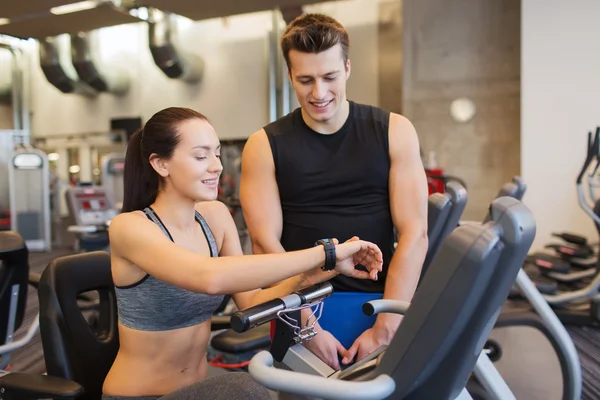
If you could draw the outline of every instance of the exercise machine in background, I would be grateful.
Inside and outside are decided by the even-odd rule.
[[[68,231],[77,234],[76,239],[75,250],[81,252],[87,252],[99,250],[104,250],[109,251],[109,246],[108,227],[111,221],[118,213],[118,211],[108,194],[107,190],[101,186],[78,186],[67,189],[65,194],[68,207],[74,223],[68,227]]]
[[[573,325],[585,325],[596,326],[600,324],[600,265],[598,255],[586,239],[572,234],[559,234],[560,238],[571,243],[551,244],[547,246],[555,251],[555,254],[540,252],[530,255],[526,271],[543,293],[544,298],[552,307],[563,323]],[[586,158],[576,179],[576,183],[579,205],[591,217],[600,237],[600,202],[593,191],[598,187],[598,179],[597,175],[600,164],[600,127],[598,127],[593,138],[591,132],[588,133],[587,149]],[[588,204],[585,194],[584,178],[587,178],[587,184],[592,204]],[[595,160],[596,162],[591,173],[587,173]]]
[[[48,157],[43,151],[28,146],[24,146],[16,150],[8,166],[11,230],[18,232],[25,242],[30,251],[50,251],[52,246],[51,231],[50,188],[50,177]]]
[[[10,366],[11,354],[27,345],[38,331],[39,325],[39,317],[35,317],[24,335],[20,335],[19,339],[15,340],[14,333],[21,327],[25,317],[29,280],[29,252],[24,239],[15,231],[0,231],[0,373]]]
[[[0,130],[0,230],[10,230],[18,232],[26,242],[30,251],[49,251],[52,245],[51,234],[50,193],[50,175],[48,158],[45,153],[31,146],[29,132],[25,130]]]
[[[125,154],[119,153],[111,153],[102,157],[100,162],[101,166],[101,178],[102,186],[106,191],[107,195],[111,200],[117,210],[120,211],[122,208],[124,192],[124,176]]]
[[[536,329],[547,338],[554,350],[559,360],[563,381],[562,400],[580,400],[582,391],[582,377],[581,366],[578,354],[572,339],[559,318],[524,270],[520,268],[514,283],[514,288],[527,302],[517,302],[513,299],[506,303],[495,324],[494,329],[509,327],[530,327]],[[471,381],[469,388],[472,393],[476,393],[475,398],[481,400],[503,399],[512,396],[508,387],[496,370],[491,368],[481,369],[479,363],[474,370],[476,379]],[[498,197],[511,197],[521,201],[526,191],[526,186],[522,178],[514,177],[512,181],[504,185],[498,193]],[[501,352],[502,344],[489,339],[484,348],[486,353],[493,354],[492,359],[498,362]],[[485,219],[490,221],[493,217],[491,211]],[[523,260],[512,260],[516,263],[520,262],[523,266]]]

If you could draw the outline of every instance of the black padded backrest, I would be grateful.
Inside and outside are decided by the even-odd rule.
[[[491,268],[492,278],[482,287],[476,289],[485,292],[483,300],[476,302],[474,312],[469,313],[466,328],[462,330],[441,362],[436,366],[434,372],[406,399],[436,399],[457,397],[465,386],[473,370],[483,346],[491,331],[513,285],[535,237],[536,225],[531,211],[520,201],[510,197],[502,197],[494,201],[491,208],[492,221],[484,226],[500,239],[503,249],[495,268]],[[459,318],[465,317],[462,311]],[[452,334],[449,330],[445,334]]]
[[[438,233],[434,236],[429,234],[429,244],[428,249],[421,273],[421,281],[427,271],[435,254],[436,254],[444,240],[457,226],[466,206],[468,198],[467,191],[462,185],[457,182],[448,182],[446,188],[446,193],[445,197],[449,199],[449,203],[446,207],[448,211],[444,219],[437,221],[440,226],[436,228]]]
[[[518,176],[514,176],[511,183],[509,182],[503,185],[496,197],[496,199],[503,197],[511,197],[520,201],[521,202],[526,190],[526,186],[523,179]],[[491,215],[489,211],[484,219],[483,223],[491,222]]]
[[[448,217],[451,207],[452,206],[450,196],[446,194],[438,193],[434,193],[428,196],[428,240],[430,243],[437,240],[443,228],[445,222]]]
[[[380,374],[386,374],[393,377],[396,383],[396,389],[389,399],[403,398],[414,390],[435,371],[437,366],[451,350],[479,303],[486,295],[485,291],[499,258],[503,246],[491,225],[485,226],[468,224],[457,228],[444,240],[420,286],[404,319],[392,341],[373,372],[365,377],[374,377]]]
[[[112,280],[109,254],[101,251],[58,257],[49,264],[41,277],[38,290],[40,306],[40,328],[46,365],[48,374],[76,381],[84,387],[85,393],[77,400],[100,400],[103,382],[116,356],[119,346],[116,299]],[[93,330],[83,316],[77,304],[77,294],[93,290],[98,290],[100,302],[98,328]]]
[[[17,291],[17,298],[14,330],[16,331],[22,323],[25,311],[27,297],[29,269],[28,250],[23,239],[17,232],[11,231],[0,231],[0,344],[5,344],[7,337],[7,333],[11,304],[13,297],[13,290]]]

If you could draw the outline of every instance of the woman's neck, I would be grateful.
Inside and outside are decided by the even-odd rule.
[[[172,227],[182,231],[193,230],[196,224],[194,217],[195,217],[195,207],[196,203],[192,200],[175,194],[172,195],[167,192],[160,191],[155,201],[151,206],[153,210],[157,213],[161,220]]]

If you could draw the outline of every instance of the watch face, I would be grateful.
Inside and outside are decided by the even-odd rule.
[[[333,243],[333,240],[329,238],[325,238],[327,239],[321,239],[316,242],[315,241],[315,246],[322,244],[326,244]]]

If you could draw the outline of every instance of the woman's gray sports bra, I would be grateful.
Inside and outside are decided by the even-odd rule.
[[[134,284],[126,286],[115,286],[119,321],[125,326],[136,330],[153,331],[163,331],[187,327],[199,324],[208,320],[223,301],[224,295],[209,295],[190,291],[161,281],[148,274],[143,278]],[[210,249],[211,257],[218,257],[218,248],[214,237],[206,221],[197,211],[196,219],[200,225],[207,239]],[[149,207],[143,210],[147,217],[158,225],[169,238],[174,241],[171,235],[154,211]],[[166,264],[164,268],[170,268]]]

